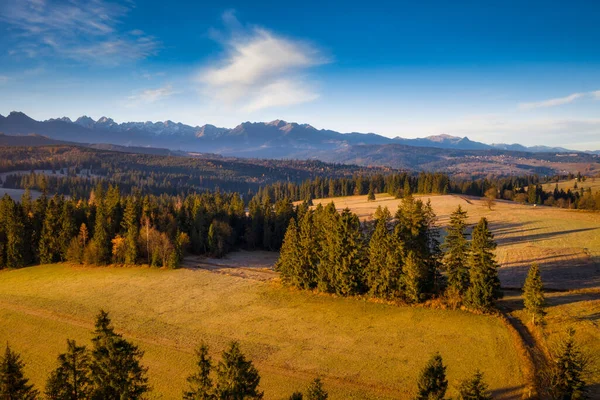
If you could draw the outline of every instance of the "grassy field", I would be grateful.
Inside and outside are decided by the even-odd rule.
[[[153,398],[178,399],[193,365],[193,350],[202,339],[208,342],[215,356],[232,340],[240,340],[243,349],[255,362],[262,375],[261,385],[268,399],[281,399],[304,386],[318,374],[322,375],[333,399],[409,398],[414,392],[416,375],[431,354],[439,349],[448,367],[449,380],[452,386],[449,395],[456,395],[454,384],[477,368],[483,370],[498,399],[518,398],[524,380],[514,339],[500,321],[493,317],[472,315],[466,312],[390,306],[353,299],[348,299],[287,290],[276,283],[242,278],[200,269],[163,270],[144,268],[100,268],[49,265],[0,272],[0,343],[8,342],[22,354],[27,364],[26,372],[38,387],[42,386],[46,376],[53,366],[58,353],[64,350],[67,337],[89,344],[94,316],[101,307],[110,311],[117,330],[140,345],[146,352],[144,363],[150,367],[150,381],[154,388]]]
[[[577,182],[577,189],[574,188],[576,181],[576,179],[558,182],[558,188],[566,191],[570,189],[572,191],[579,190],[582,188],[586,189],[591,188],[593,193],[599,192],[600,188],[600,178],[590,178],[588,177],[585,182]],[[556,182],[552,183],[547,183],[542,186],[544,191],[549,192],[553,192],[556,186]]]
[[[543,328],[531,326],[531,316],[523,310],[523,303],[520,294],[508,293],[500,303],[512,310],[511,314],[522,322],[532,334],[533,340],[543,349],[546,354],[553,349],[558,341],[565,336],[566,329],[570,327],[574,328],[576,332],[576,339],[586,355],[590,357],[589,374],[586,379],[590,389],[590,399],[600,399],[600,353],[600,289],[585,289],[572,291],[547,293],[547,314],[545,318],[545,324]]]
[[[460,205],[469,213],[469,223],[475,224],[482,216],[487,218],[498,245],[496,253],[501,267],[499,272],[503,287],[520,287],[524,281],[527,270],[533,262],[539,262],[546,287],[558,289],[572,289],[600,287],[600,213],[587,212],[546,207],[535,207],[498,200],[490,211],[483,200],[478,198],[452,195],[445,196],[419,196],[425,201],[430,200],[437,215],[439,225],[443,227],[449,222],[449,215]],[[367,202],[367,196],[340,197],[331,199],[314,200],[314,204],[334,202],[338,209],[348,207],[363,220],[371,219],[375,210],[379,205],[387,207],[393,213],[397,210],[400,200],[387,195],[377,195],[375,201]]]
[[[448,223],[449,215],[459,204],[469,212],[469,223],[475,223],[482,216],[488,218],[492,230],[499,245],[496,253],[501,266],[499,273],[503,287],[521,287],[531,263],[536,262],[540,265],[545,288],[565,290],[564,292],[549,292],[546,324],[543,330],[529,326],[529,317],[524,311],[520,294],[509,293],[502,302],[513,315],[532,331],[536,331],[537,344],[548,350],[565,332],[567,327],[575,327],[577,340],[589,355],[593,355],[588,381],[591,386],[592,399],[600,399],[600,321],[600,213],[587,212],[546,207],[534,207],[499,200],[490,211],[482,200],[470,197],[450,196],[420,196],[425,200],[430,199],[442,227]],[[347,207],[358,213],[362,220],[370,219],[378,205],[387,206],[392,212],[396,210],[400,201],[389,196],[379,195],[374,202],[368,202],[365,196],[332,199],[339,209]],[[328,203],[330,199],[314,201]],[[583,185],[592,184],[591,180]]]

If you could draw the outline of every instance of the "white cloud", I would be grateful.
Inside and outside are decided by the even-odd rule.
[[[292,105],[313,100],[318,97],[313,85],[308,79],[299,76],[303,71],[329,61],[313,46],[304,42],[281,37],[263,28],[244,29],[235,18],[233,13],[229,11],[223,15],[224,21],[231,31],[228,37],[213,32],[213,36],[225,46],[225,53],[222,59],[218,61],[216,66],[208,66],[199,73],[198,78],[204,93],[220,103],[229,106],[238,107],[249,112],[272,107]]]
[[[519,109],[524,110],[530,110],[540,108],[544,108],[557,106],[571,103],[578,99],[586,97],[593,97],[600,100],[600,91],[594,91],[588,92],[574,93],[564,97],[549,99],[541,101],[535,102],[528,102],[519,104]]]
[[[158,102],[171,96],[176,93],[173,89],[171,85],[168,85],[163,87],[154,89],[147,89],[140,92],[134,95],[128,97],[128,105],[133,106],[141,104],[149,104]]]
[[[67,2],[46,0],[5,0],[0,7],[0,20],[8,24],[13,32],[15,45],[11,51],[13,55],[21,55],[32,57],[54,54],[81,61],[112,65],[144,58],[156,53],[159,43],[152,37],[139,30],[119,31],[119,25],[129,10],[127,6],[100,0],[72,0]]]

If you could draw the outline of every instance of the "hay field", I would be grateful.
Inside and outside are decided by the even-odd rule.
[[[451,195],[439,196],[417,196],[424,201],[431,200],[433,208],[438,217],[438,224],[442,227],[448,224],[450,214],[460,205],[469,213],[469,223],[475,224],[482,216],[487,218],[498,245],[497,258],[501,266],[499,273],[503,287],[520,287],[524,281],[529,266],[534,262],[540,264],[543,280],[548,288],[561,289],[574,289],[600,287],[600,213],[561,209],[541,206],[536,207],[499,200],[490,211],[484,201],[475,197]],[[375,201],[367,202],[367,196],[357,196],[315,200],[314,204],[334,202],[338,210],[348,207],[363,220],[369,220],[378,206],[387,207],[393,214],[401,201],[388,195],[377,195]]]
[[[585,182],[577,182],[576,179],[563,181],[558,182],[558,188],[565,191],[569,190],[574,191],[579,190],[582,188],[586,189],[591,188],[593,193],[599,192],[600,188],[600,178],[593,178],[587,177]],[[552,192],[555,188],[557,183],[553,182],[542,185],[544,191],[548,192]],[[575,183],[577,183],[577,189],[574,189]]]
[[[147,268],[79,267],[64,265],[48,265],[0,272],[0,342],[10,341],[11,345],[23,355],[27,365],[26,372],[40,388],[60,351],[64,351],[66,338],[73,338],[82,343],[89,343],[94,316],[101,307],[110,310],[116,329],[147,351],[143,362],[150,367],[150,381],[154,388],[153,398],[178,399],[193,365],[193,350],[201,340],[207,341],[216,356],[231,339],[240,340],[243,349],[255,362],[262,376],[261,385],[268,399],[281,399],[304,386],[318,374],[322,375],[332,399],[375,399],[410,398],[414,392],[416,375],[431,354],[439,349],[448,365],[449,380],[452,385],[476,368],[482,369],[499,399],[519,398],[524,379],[514,339],[500,321],[493,317],[473,315],[466,312],[392,306],[358,300],[288,290],[275,283],[230,276],[201,269],[160,270]],[[456,395],[454,385],[447,395]]]

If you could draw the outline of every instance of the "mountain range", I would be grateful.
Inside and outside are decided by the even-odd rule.
[[[398,137],[390,138],[373,133],[342,133],[331,130],[317,129],[308,124],[301,124],[279,120],[268,122],[244,122],[232,129],[217,127],[212,125],[192,126],[167,120],[163,122],[133,122],[117,123],[113,119],[105,117],[95,120],[87,116],[82,116],[74,121],[66,117],[37,121],[21,112],[12,111],[7,117],[0,115],[0,132],[11,135],[28,135],[31,140],[38,135],[46,136],[52,140],[73,143],[101,143],[121,146],[163,148],[176,151],[214,153],[230,156],[272,158],[311,158],[318,152],[344,151],[353,146],[370,146],[397,145],[460,150],[501,150],[536,153],[547,152],[560,153],[573,151],[560,147],[535,146],[529,147],[518,144],[487,144],[471,140],[466,137],[443,135],[412,139]]]

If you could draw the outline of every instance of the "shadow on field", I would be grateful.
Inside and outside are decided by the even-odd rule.
[[[497,389],[492,391],[492,398],[500,398],[508,400],[515,400],[522,399],[524,387],[523,384],[519,386],[515,386],[504,388]]]
[[[593,322],[600,321],[600,311],[599,313],[595,313],[587,316],[582,316],[577,318],[581,321],[589,321]],[[600,295],[598,297],[600,300]]]
[[[600,265],[598,259],[591,259],[582,254],[558,254],[560,255],[532,259],[517,263],[508,263],[499,268],[498,272],[502,287],[519,288],[523,285],[531,264],[535,262],[539,263],[541,275],[545,288],[552,290],[565,290],[586,289],[600,287]],[[565,257],[572,257],[579,256],[576,258],[565,259]]]
[[[498,245],[506,245],[515,243],[532,242],[542,241],[570,234],[591,231],[600,229],[600,228],[595,227],[593,228],[586,228],[567,230],[555,232],[551,232],[536,234],[522,235],[518,236],[502,237],[497,239],[496,241]]]
[[[600,291],[585,291],[573,293],[574,292],[558,292],[550,290],[546,292],[546,302],[549,307],[565,305],[585,301],[595,301],[600,300]],[[513,289],[504,289],[504,298],[499,301],[502,306],[510,311],[516,311],[524,309],[522,294],[521,290]],[[578,318],[581,320],[596,321],[600,320],[600,312],[590,315]]]

